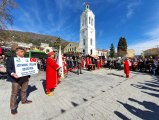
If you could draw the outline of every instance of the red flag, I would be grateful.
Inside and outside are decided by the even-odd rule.
[[[30,58],[30,62],[36,62],[36,58]]]

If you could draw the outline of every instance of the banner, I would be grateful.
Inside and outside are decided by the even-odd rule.
[[[39,73],[38,72],[38,70],[36,58],[19,58],[15,57],[14,59],[15,69],[17,76],[20,77],[31,75]]]
[[[61,47],[60,45],[59,50],[57,62],[57,64],[61,67],[59,71],[61,73],[61,77],[64,78],[64,75],[63,64],[61,51]]]

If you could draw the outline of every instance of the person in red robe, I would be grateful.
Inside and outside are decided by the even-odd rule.
[[[124,73],[126,74],[126,78],[129,78],[130,71],[129,68],[129,64],[128,59],[127,57],[124,63]]]
[[[97,68],[100,69],[100,59],[98,57],[97,62]]]
[[[86,69],[88,69],[88,65],[90,64],[89,61],[90,63],[89,58],[88,56],[86,59]]]
[[[62,57],[63,63],[63,65],[64,75],[67,75],[68,73],[67,66],[66,57],[64,56]]]
[[[93,59],[89,58],[89,64],[92,64],[92,60]]]
[[[58,83],[56,82],[58,82],[57,77],[59,76],[57,76],[59,68],[60,68],[58,64],[56,64],[56,61],[54,56],[54,52],[50,52],[49,54],[48,52],[48,57],[46,61],[46,93],[48,96],[52,96],[53,94],[51,91],[56,87]]]
[[[82,69],[84,69],[84,59],[85,58],[81,57],[82,65]]]

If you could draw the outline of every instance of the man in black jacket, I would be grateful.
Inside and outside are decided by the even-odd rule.
[[[16,104],[19,89],[21,88],[21,100],[22,104],[27,104],[32,102],[33,101],[27,100],[27,93],[29,78],[29,76],[19,77],[16,75],[14,61],[14,57],[11,57],[7,59],[7,70],[8,76],[7,80],[12,82],[12,89],[10,102],[11,114],[17,114],[17,102]],[[19,46],[16,50],[16,57],[21,58],[25,57],[24,56],[24,49],[20,47]]]

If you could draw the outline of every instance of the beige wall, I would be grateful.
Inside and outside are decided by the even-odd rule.
[[[128,49],[127,51],[127,55],[126,56],[131,58],[135,57],[135,50],[131,49]]]
[[[108,52],[100,50],[96,50],[96,55],[99,56],[107,56]]]
[[[64,49],[64,53],[71,52],[80,52],[79,44],[77,43],[70,42]]]
[[[155,56],[159,55],[159,48],[153,48],[151,49],[145,50],[144,52],[144,56]]]

